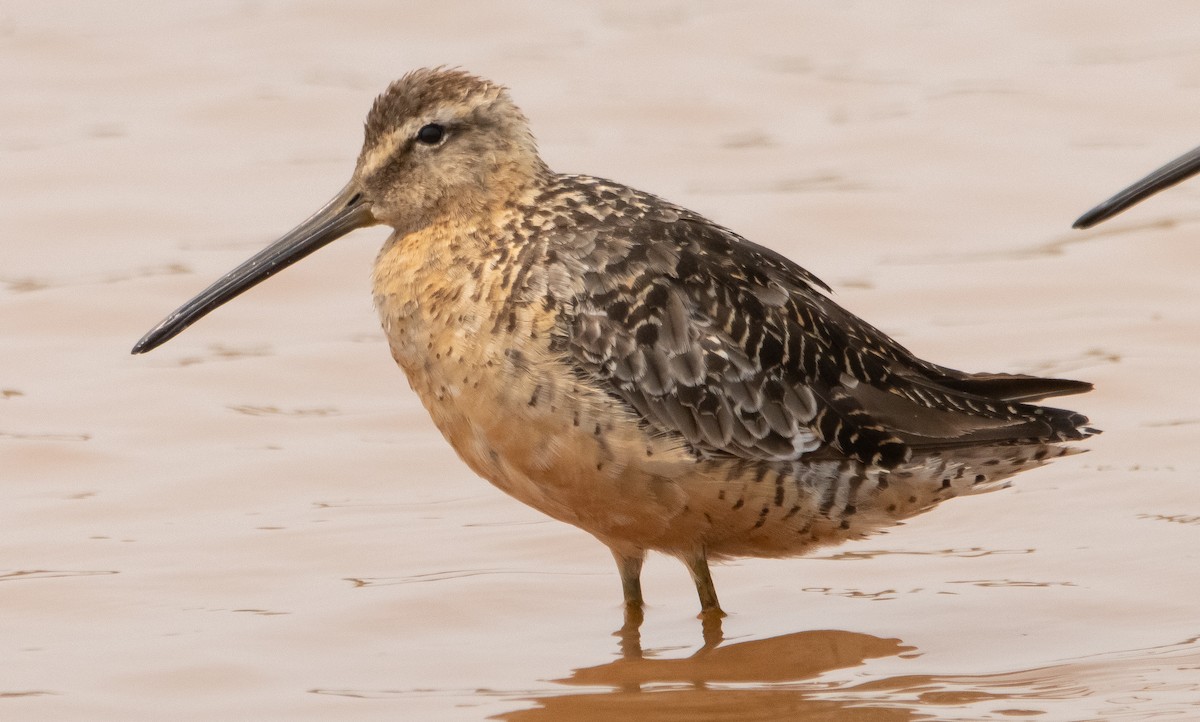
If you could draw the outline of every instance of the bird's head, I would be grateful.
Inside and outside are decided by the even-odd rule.
[[[376,100],[365,123],[365,141],[351,180],[333,199],[303,223],[208,287],[158,324],[134,346],[133,353],[144,353],[171,339],[206,314],[274,274],[355,229],[380,224],[392,226],[400,237],[439,222],[465,222],[503,206],[546,175],[526,120],[503,87],[459,70],[438,68],[413,71],[391,85]]]

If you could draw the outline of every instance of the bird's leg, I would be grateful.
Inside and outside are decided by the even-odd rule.
[[[627,553],[614,548],[610,549],[618,566],[626,608],[635,608],[640,611],[643,605],[643,599],[640,581],[640,575],[645,556],[644,550],[631,550]]]
[[[621,579],[624,598],[624,623],[621,629],[613,635],[620,637],[622,657],[626,659],[642,659],[640,628],[643,621],[643,599],[640,581],[640,575],[646,552],[640,549],[629,549],[619,551],[615,548],[610,548],[617,564]]]
[[[701,547],[684,558],[695,584],[701,604],[701,617],[706,618],[713,616],[719,618],[725,616],[720,607],[710,572],[705,549]]]

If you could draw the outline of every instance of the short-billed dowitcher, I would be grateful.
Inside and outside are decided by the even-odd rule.
[[[1073,228],[1084,229],[1089,228],[1120,213],[1130,207],[1161,191],[1166,189],[1200,172],[1200,146],[1164,165],[1085,213],[1073,223]]]
[[[688,565],[705,613],[721,613],[707,561],[734,556],[784,557],[871,532],[927,509],[943,499],[985,487],[1067,451],[1061,443],[1092,434],[1081,414],[1030,404],[1045,397],[1087,391],[1089,383],[1020,375],[966,373],[926,362],[829,299],[827,285],[795,263],[681,206],[601,178],[553,173],[540,158],[526,120],[503,87],[457,70],[416,70],[391,85],[375,102],[365,124],[365,142],[350,183],[315,215],[180,307],[138,342],[133,353],[150,351],[234,296],[353,229],[382,223],[394,229],[374,264],[374,297],[393,355],[449,443],[474,471],[525,504],[588,531],[610,548],[617,562],[627,608],[641,607],[640,569],[648,549],[677,556]]]

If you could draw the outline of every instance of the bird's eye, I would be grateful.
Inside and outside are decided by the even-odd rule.
[[[427,145],[435,145],[442,141],[445,134],[445,129],[442,125],[430,123],[420,128],[416,135],[416,139],[420,142]]]

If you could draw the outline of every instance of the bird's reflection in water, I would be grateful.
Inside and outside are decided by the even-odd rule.
[[[641,629],[644,619],[643,606],[625,605],[623,626],[613,635],[619,638],[621,655],[624,660],[643,659],[644,655],[641,644]],[[724,613],[719,611],[702,612],[699,616],[702,629],[703,645],[695,656],[700,656],[717,647],[724,641],[723,624]]]
[[[831,671],[857,666],[870,659],[894,656],[915,650],[896,640],[840,630],[808,631],[720,646],[723,639],[721,619],[715,615],[703,616],[704,644],[694,655],[680,659],[660,659],[644,656],[640,640],[641,610],[632,608],[626,611],[625,624],[618,633],[622,658],[599,666],[577,669],[559,684],[587,687],[588,692],[557,694],[534,698],[539,707],[510,712],[494,718],[516,722],[547,720],[612,720],[631,719],[655,721],[678,720],[844,720],[890,721],[915,719],[912,710],[873,705],[870,699],[839,700],[818,697],[826,686],[804,682]],[[608,687],[608,693],[595,691]]]
[[[538,706],[493,717],[514,722],[609,720],[637,719],[652,722],[707,720],[737,722],[763,720],[886,722],[921,719],[971,720],[1050,715],[1055,719],[1089,719],[1107,717],[1102,710],[1137,711],[1137,719],[1153,717],[1192,719],[1200,683],[1194,671],[1200,667],[1200,637],[1151,648],[1092,656],[1048,666],[982,675],[905,674],[850,681],[818,678],[830,672],[854,667],[872,659],[913,655],[916,649],[897,640],[838,630],[803,632],[713,647],[715,636],[693,655],[682,659],[658,659],[642,656],[636,633],[637,617],[630,617],[620,633],[624,657],[606,664],[579,669],[558,684],[588,688],[584,691],[524,696],[523,701]],[[1170,681],[1147,687],[1147,679]],[[719,635],[719,619],[710,622],[715,632]]]

